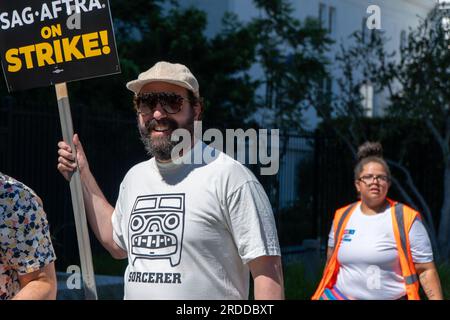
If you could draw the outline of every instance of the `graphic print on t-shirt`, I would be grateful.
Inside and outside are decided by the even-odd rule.
[[[342,239],[342,241],[346,242],[350,242],[352,239],[355,233],[355,229],[345,229],[344,232]]]
[[[137,259],[169,259],[172,267],[180,264],[184,229],[185,203],[185,194],[157,194],[137,197],[130,216],[129,225],[129,242],[131,245],[131,261],[133,265]]]

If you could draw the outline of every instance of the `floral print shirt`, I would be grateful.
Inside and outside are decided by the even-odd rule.
[[[11,299],[17,294],[20,289],[19,276],[39,270],[56,259],[50,237],[49,228],[44,210],[43,211],[42,202],[32,190],[20,182],[0,172],[0,300]]]

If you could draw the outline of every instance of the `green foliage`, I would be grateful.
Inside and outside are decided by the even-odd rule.
[[[445,300],[450,300],[450,263],[445,263],[447,264],[442,264],[438,266],[438,273],[440,278],[443,294]]]
[[[355,157],[357,146],[365,141],[378,140],[389,146],[388,164],[398,172],[392,181],[402,200],[420,210],[428,222],[430,237],[434,247],[438,249],[438,259],[448,257],[450,253],[449,237],[450,233],[450,179],[450,149],[450,100],[448,71],[450,67],[450,52],[441,21],[449,12],[435,8],[425,18],[420,20],[417,28],[409,30],[408,40],[400,49],[400,54],[386,51],[386,44],[389,40],[382,31],[372,30],[370,34],[355,31],[350,40],[351,46],[342,47],[336,59],[342,76],[338,79],[339,95],[333,98],[331,106],[321,103],[316,104],[318,112],[324,120],[324,126],[340,138],[348,152]],[[386,116],[374,126],[364,119],[365,113],[362,104],[363,98],[360,91],[363,85],[373,86],[376,93],[380,93],[378,101],[386,101],[382,106]],[[418,166],[414,164],[417,159],[413,156],[422,148]],[[435,184],[426,185],[425,179],[435,180]],[[428,161],[432,161],[429,172],[424,172],[423,167],[430,167]],[[435,156],[431,156],[424,150],[432,150]],[[343,125],[339,125],[335,120],[336,116]]]
[[[284,135],[291,133],[303,133],[306,129],[304,114],[310,108],[324,95],[323,85],[324,79],[329,77],[326,68],[327,62],[324,53],[332,42],[329,38],[327,33],[316,19],[308,18],[302,22],[295,18],[291,1],[283,0],[255,0],[254,5],[263,12],[259,17],[252,20],[250,25],[256,38],[256,63],[262,68],[262,72],[259,85],[260,90],[254,100],[257,106],[261,126],[267,128],[276,128]],[[274,209],[278,210],[279,188],[278,175],[271,181],[273,188]],[[287,151],[287,139],[283,139],[280,148],[280,161],[284,157]]]
[[[281,246],[297,245],[301,244],[302,240],[315,237],[316,233],[314,223],[315,217],[312,209],[309,204],[312,203],[306,199],[303,201],[298,201],[298,203],[287,209],[280,210],[280,212],[276,214],[278,235]]]
[[[442,25],[442,19],[448,15],[447,11],[435,8],[421,23],[417,29],[411,31],[408,37],[407,46],[402,50],[400,62],[387,70],[386,86],[394,86],[391,82],[398,81],[402,86],[402,90],[395,92],[392,98],[393,103],[390,109],[391,113],[399,116],[418,117],[426,121],[430,121],[438,130],[449,130],[447,123],[449,116],[449,109],[450,93],[448,89],[450,85],[449,69],[450,65],[450,51],[448,47],[448,42],[445,38],[445,31]]]
[[[322,270],[317,270],[316,274],[307,276],[307,272],[303,263],[299,262],[300,263],[295,263],[284,266],[284,273],[285,295],[286,300],[310,300],[320,280]]]
[[[293,10],[290,2],[283,0],[254,0],[256,7],[265,13],[252,21],[253,28],[257,31],[257,61],[264,70],[262,79],[265,89],[264,94],[258,97],[258,104],[260,109],[266,109],[271,116],[265,119],[265,126],[278,128],[284,131],[297,132],[304,130],[303,115],[306,109],[310,107],[322,93],[323,80],[328,76],[326,68],[327,61],[325,58],[324,53],[332,42],[328,37],[326,30],[322,29],[318,21],[309,17],[302,23],[293,16]]]
[[[297,171],[296,172],[298,184],[296,195],[297,201],[289,207],[282,209],[275,214],[280,244],[281,246],[300,245],[304,239],[310,239],[316,237],[317,231],[317,227],[315,223],[317,219],[313,206],[313,199],[314,191],[313,189],[314,169],[313,157],[306,157],[301,161],[299,162]]]
[[[120,260],[114,259],[109,253],[105,252],[103,253],[98,253],[93,256],[93,260],[94,270],[96,274],[102,275],[123,276],[128,263],[127,259]]]

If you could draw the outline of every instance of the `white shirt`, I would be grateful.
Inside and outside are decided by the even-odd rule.
[[[391,209],[387,208],[384,212],[374,215],[363,214],[359,204],[352,214],[346,226],[337,257],[340,265],[336,286],[342,293],[350,298],[365,300],[392,300],[400,298],[406,294],[405,285],[401,270],[399,258],[392,224]],[[433,261],[433,256],[431,244],[425,228],[421,221],[416,218],[409,232],[411,252],[414,263],[425,263]],[[328,246],[334,248],[334,232],[332,227],[329,235]]]
[[[249,283],[249,271],[247,263],[255,258],[266,255],[281,255],[271,206],[262,186],[248,169],[220,151],[217,158],[209,164],[163,164],[156,162],[154,158],[136,165],[126,175],[120,187],[119,197],[112,217],[114,241],[128,253],[128,266],[125,273],[125,299],[248,299]],[[202,148],[212,149],[203,144]]]

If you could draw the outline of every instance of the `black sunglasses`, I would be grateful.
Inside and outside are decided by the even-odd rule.
[[[144,116],[151,115],[149,114],[153,113],[158,103],[166,113],[170,114],[174,114],[178,113],[181,109],[185,98],[175,93],[169,92],[159,92],[157,93],[142,93],[135,95],[135,100],[138,114]]]

